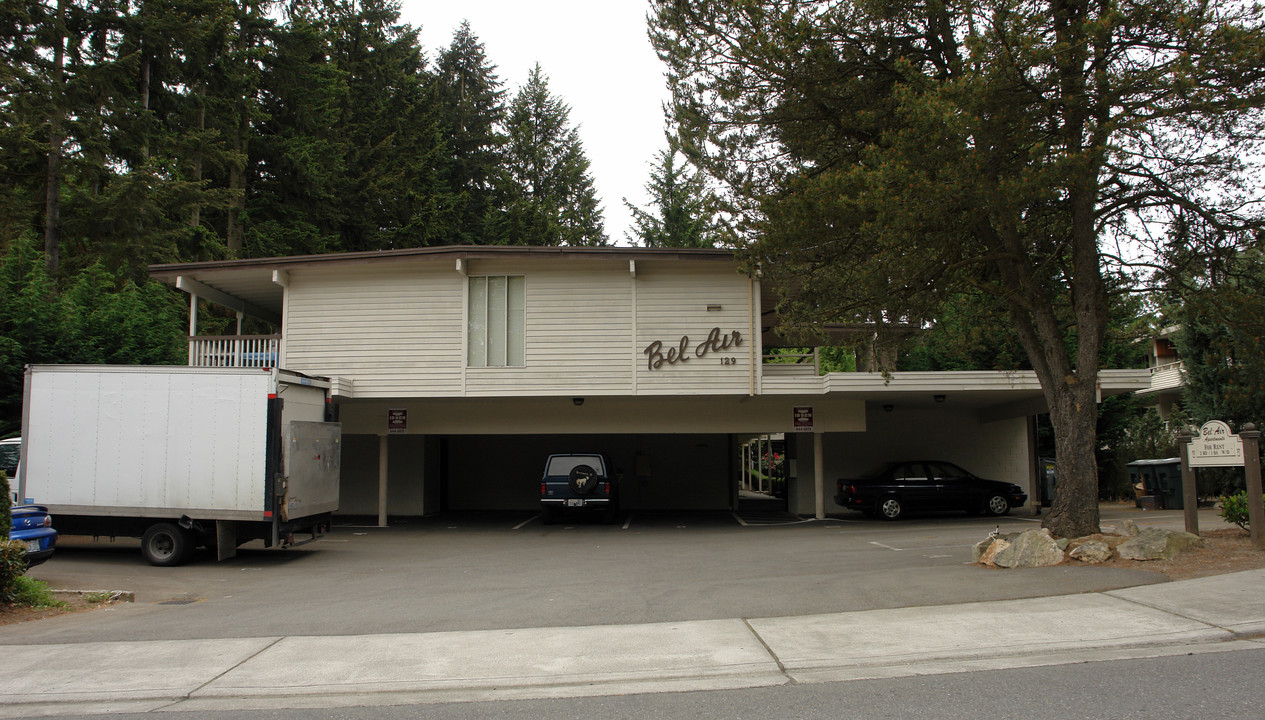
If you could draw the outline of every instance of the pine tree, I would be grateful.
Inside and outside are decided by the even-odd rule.
[[[569,107],[549,91],[547,78],[537,64],[510,104],[504,171],[500,178],[502,207],[495,220],[497,240],[505,244],[590,246],[607,244],[601,212],[577,129],[569,125]]]
[[[678,164],[678,152],[669,136],[669,147],[656,154],[650,178],[645,187],[651,198],[651,211],[641,209],[624,199],[624,204],[633,213],[633,229],[627,233],[628,238],[646,247],[715,247],[721,240],[715,221],[714,199],[707,188],[705,177],[684,163]]]
[[[450,155],[447,177],[448,191],[453,199],[454,233],[449,241],[458,244],[483,244],[492,241],[486,225],[489,212],[494,202],[493,183],[501,161],[501,151],[506,139],[498,129],[505,117],[504,98],[506,94],[493,66],[487,61],[483,45],[474,34],[467,22],[463,22],[448,47],[439,54],[436,70],[438,99],[443,111],[444,134]]]

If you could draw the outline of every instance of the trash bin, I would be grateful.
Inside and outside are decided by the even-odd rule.
[[[1046,507],[1051,506],[1055,492],[1057,482],[1057,477],[1055,460],[1051,458],[1042,458],[1038,467],[1041,474],[1042,500],[1042,505]]]
[[[1156,497],[1159,505],[1165,509],[1184,509],[1180,458],[1165,458],[1140,460],[1129,463],[1127,467],[1131,481],[1138,496],[1137,507],[1144,507],[1142,497]]]

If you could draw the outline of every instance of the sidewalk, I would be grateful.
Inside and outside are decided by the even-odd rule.
[[[1019,600],[790,617],[629,625],[376,635],[267,637],[208,640],[0,646],[0,718],[83,713],[328,707],[711,690],[983,670],[1265,647],[1265,569],[1105,592]]]

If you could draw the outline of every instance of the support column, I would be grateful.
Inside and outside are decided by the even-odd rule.
[[[198,303],[199,299],[197,295],[190,293],[190,302],[189,331],[190,339],[188,343],[188,365],[193,367],[195,358],[194,353],[194,339],[198,333]]]
[[[825,486],[824,471],[823,432],[813,432],[814,473],[815,519],[824,519],[825,515],[824,508],[824,490]]]
[[[1181,461],[1180,470],[1182,485],[1184,528],[1187,533],[1199,535],[1197,481],[1196,474],[1189,461],[1190,446],[1194,436],[1190,428],[1182,428],[1177,435]]]
[[[379,476],[378,499],[378,527],[387,527],[388,459],[388,435],[379,435]]]
[[[1265,501],[1263,501],[1262,476],[1259,444],[1261,432],[1251,423],[1246,423],[1238,434],[1242,443],[1246,484],[1246,494],[1249,518],[1249,529],[1252,545],[1259,550],[1265,550],[1265,512]]]

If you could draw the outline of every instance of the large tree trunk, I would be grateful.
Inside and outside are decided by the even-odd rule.
[[[1053,504],[1042,523],[1054,536],[1071,538],[1099,532],[1098,485],[1096,454],[1096,431],[1098,408],[1096,394],[1096,372],[1092,371],[1074,376],[1072,383],[1063,383],[1047,394],[1056,447],[1057,485]]]

